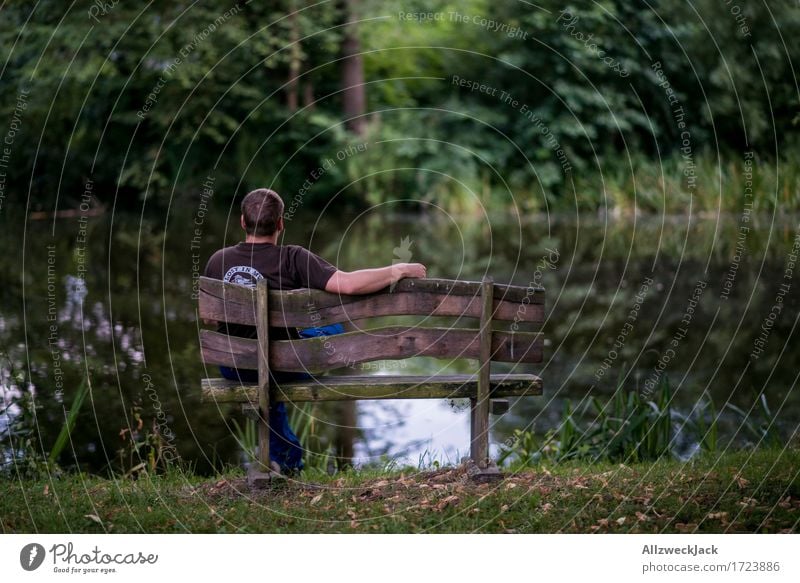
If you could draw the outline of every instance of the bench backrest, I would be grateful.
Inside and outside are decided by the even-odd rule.
[[[481,293],[483,283],[440,279],[403,279],[391,289],[367,295],[349,296],[332,294],[319,290],[268,291],[266,320],[269,326],[303,328],[359,321],[358,330],[334,336],[293,340],[268,340],[268,363],[271,370],[307,372],[315,373],[377,360],[392,360],[420,356],[479,359],[481,350],[478,331],[474,328],[425,326],[425,322],[412,326],[387,326],[364,330],[361,321],[370,318],[394,316],[425,316],[481,319],[484,309]],[[542,359],[542,339],[540,333],[519,330],[519,324],[542,324],[544,291],[539,289],[490,283],[492,299],[490,320],[512,323],[506,327],[490,330],[492,362],[539,363]],[[202,319],[254,326],[258,324],[258,290],[201,276],[199,284],[199,314]],[[259,357],[259,340],[237,337],[202,329],[200,338],[203,359],[206,363],[257,370]]]

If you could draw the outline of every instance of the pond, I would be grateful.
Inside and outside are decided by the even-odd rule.
[[[410,215],[384,204],[356,214],[329,209],[317,216],[295,215],[288,221],[284,243],[303,244],[344,270],[389,264],[402,258],[427,264],[429,277],[476,280],[488,273],[497,281],[527,285],[532,282],[546,287],[545,359],[541,365],[519,367],[518,372],[536,372],[544,378],[544,397],[517,399],[505,416],[491,418],[493,450],[516,429],[549,430],[557,425],[565,398],[579,403],[589,395],[611,395],[618,383],[646,394],[664,377],[671,381],[678,407],[691,408],[706,390],[719,407],[729,402],[749,412],[763,392],[786,434],[791,436],[800,420],[800,400],[795,389],[800,361],[795,334],[798,315],[798,216],[704,216],[514,215],[453,216],[436,209]],[[47,451],[64,424],[65,412],[87,372],[92,384],[60,463],[98,472],[130,467],[133,434],[140,441],[155,426],[199,472],[244,460],[235,428],[245,420],[236,408],[200,404],[199,378],[216,375],[199,361],[195,281],[213,250],[241,239],[237,213],[202,200],[171,206],[162,212],[118,213],[111,208],[101,215],[32,220],[7,214],[0,218],[3,247],[0,316],[0,356],[5,412],[0,418],[0,429],[8,438],[9,425],[30,430],[31,442]],[[469,429],[464,404],[444,401],[382,401],[358,403],[357,464],[392,458],[413,463],[455,462],[468,451]],[[371,363],[363,368],[375,374],[475,371],[475,362],[419,358],[399,363]],[[331,443],[336,432],[336,404],[326,404],[295,411],[296,417],[314,415],[312,430],[320,444]],[[22,396],[34,395],[35,419]]]

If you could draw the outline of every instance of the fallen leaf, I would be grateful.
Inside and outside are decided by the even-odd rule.
[[[310,502],[311,505],[314,505],[318,503],[322,499],[323,495],[322,493],[314,497]]]
[[[440,501],[437,505],[437,510],[442,510],[446,507],[450,505],[456,505],[459,501],[459,496],[452,495],[447,497]]]
[[[626,517],[621,517],[615,520],[616,524],[621,525],[622,525],[625,523],[626,519]]]
[[[368,499],[376,493],[375,491],[371,489],[367,489],[359,494],[359,499],[364,500]]]
[[[97,515],[93,514],[88,514],[83,517],[90,519],[98,524],[102,524],[102,521]]]

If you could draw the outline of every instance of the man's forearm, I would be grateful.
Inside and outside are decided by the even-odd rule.
[[[413,277],[422,278],[426,277],[426,269],[424,265],[416,263],[402,263],[379,268],[366,269],[350,272],[337,271],[330,279],[325,288],[328,292],[348,295],[365,294],[380,290],[405,277]]]
[[[374,292],[380,290],[389,286],[399,278],[393,265],[379,268],[365,269],[352,272],[338,272],[333,275],[331,280],[326,288],[335,287],[334,293],[353,294],[365,294]]]

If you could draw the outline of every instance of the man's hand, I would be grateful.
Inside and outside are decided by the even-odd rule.
[[[400,264],[395,264],[391,267],[396,271],[397,276],[393,283],[402,278],[426,278],[426,268],[423,264],[417,263],[398,263]]]

